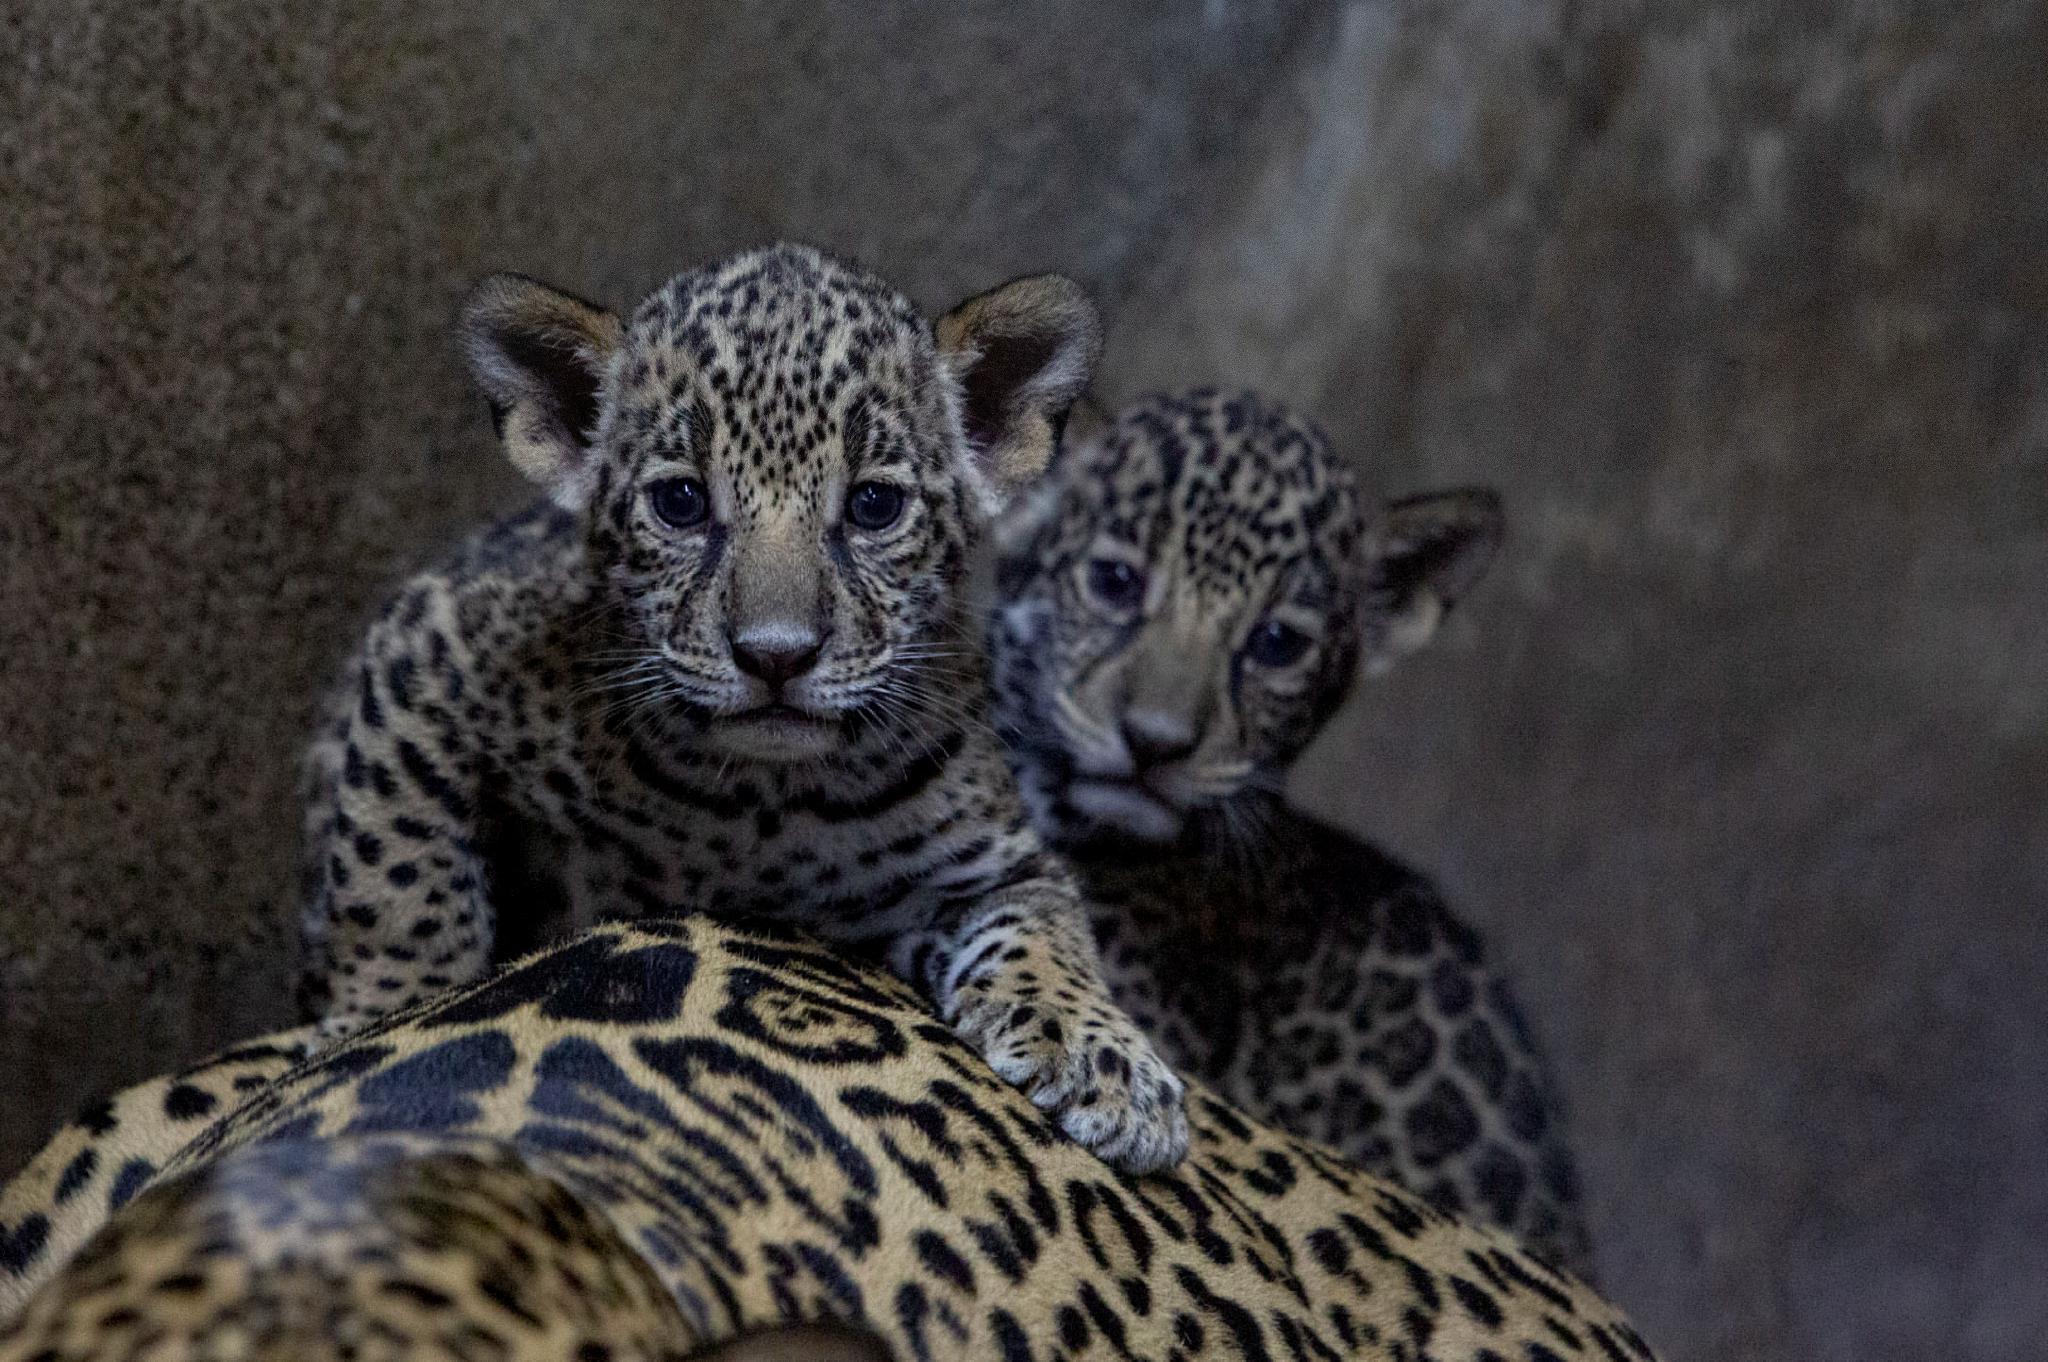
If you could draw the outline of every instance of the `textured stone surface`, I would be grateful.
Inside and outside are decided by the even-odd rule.
[[[1470,479],[1503,487],[1516,532],[1501,565],[1434,654],[1368,691],[1302,773],[1306,792],[1437,872],[1510,962],[1568,1084],[1609,1286],[1674,1358],[2019,1358],[2048,1330],[2048,928],[2048,735],[2048,267],[2048,21],[2036,5],[1815,0],[1802,6],[1494,0],[1277,6],[962,6],[718,6],[104,5],[27,0],[0,27],[0,633],[0,1161],[11,1164],[77,1099],[283,1015],[294,755],[312,696],[378,586],[447,532],[517,498],[448,352],[446,318],[470,276],[506,264],[622,301],[681,264],[776,233],[855,252],[932,303],[1025,268],[1067,267],[1097,286],[1114,312],[1108,394],[1211,376],[1263,384],[1313,410],[1389,491]]]

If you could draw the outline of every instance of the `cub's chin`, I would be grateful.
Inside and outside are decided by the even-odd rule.
[[[1168,844],[1178,839],[1186,823],[1185,813],[1143,786],[1128,780],[1082,778],[1070,784],[1066,792],[1067,802],[1104,832],[1150,844]]]
[[[705,735],[707,745],[719,754],[766,764],[789,764],[817,759],[834,750],[843,742],[839,723],[786,705],[773,704],[735,714],[719,716],[708,725]]]

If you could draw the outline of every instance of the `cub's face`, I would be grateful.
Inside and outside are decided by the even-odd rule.
[[[472,305],[471,356],[501,409],[507,449],[564,503],[587,513],[589,562],[628,626],[616,644],[622,686],[638,686],[695,722],[709,746],[741,758],[788,762],[843,747],[850,731],[879,723],[915,729],[957,707],[963,589],[986,515],[1045,466],[1054,427],[1093,363],[1095,315],[1071,283],[1041,276],[972,300],[933,328],[904,298],[871,276],[807,248],[780,246],[677,277],[621,324],[579,315],[587,306],[520,282],[512,326],[489,291]],[[565,317],[589,340],[590,361],[567,365],[567,386],[545,368],[585,342],[549,338]]]
[[[1254,791],[1277,791],[1282,774],[1346,695],[1362,650],[1377,660],[1415,644],[1489,555],[1499,521],[1490,494],[1466,492],[1399,503],[1369,526],[1348,473],[1331,458],[1321,433],[1255,393],[1202,391],[1145,399],[1122,411],[1106,431],[1072,443],[1053,476],[1007,526],[1000,579],[1004,602],[991,632],[1000,721],[1014,734],[1024,786],[1047,830],[1071,843],[1106,834],[1162,843],[1180,836],[1191,819]]]
[[[628,327],[597,441],[598,468],[592,493],[591,554],[679,705],[704,719],[709,739],[742,755],[768,757],[828,748],[849,720],[901,699],[946,645],[983,506],[930,325],[893,292],[820,258],[787,253],[681,277],[641,306]]]

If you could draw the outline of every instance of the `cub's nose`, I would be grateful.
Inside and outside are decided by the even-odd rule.
[[[1124,714],[1121,725],[1124,738],[1134,764],[1141,769],[1160,766],[1185,757],[1192,753],[1197,745],[1197,736],[1191,723],[1184,717],[1154,709],[1134,708]]]
[[[775,690],[810,671],[820,655],[824,641],[817,629],[781,623],[745,628],[729,640],[735,665],[744,673],[761,679]]]

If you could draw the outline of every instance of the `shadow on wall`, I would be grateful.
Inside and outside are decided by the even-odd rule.
[[[0,119],[0,253],[12,262],[0,428],[11,495],[0,507],[0,1092],[0,1164],[15,1161],[87,1094],[275,1021],[285,1014],[295,755],[314,694],[379,587],[436,540],[517,498],[456,369],[445,329],[459,290],[483,269],[512,265],[617,301],[698,259],[775,234],[847,249],[934,301],[1006,272],[1063,267],[1096,284],[1114,315],[1107,396],[1212,377],[1264,385],[1323,418],[1383,490],[1486,481],[1505,490],[1514,533],[1507,555],[1435,654],[1369,690],[1300,776],[1316,803],[1433,870],[1508,961],[1567,1082],[1609,1286],[1672,1357],[2022,1357],[2048,1327],[2048,1084],[2048,937],[2027,912],[2048,889],[2048,641],[2036,604],[2048,586],[2048,362],[2046,13],[2031,5],[1465,3],[1304,7],[1061,5],[985,20],[909,4],[894,19],[775,3],[676,20],[635,6],[280,9],[230,25],[209,6],[28,3]]]

